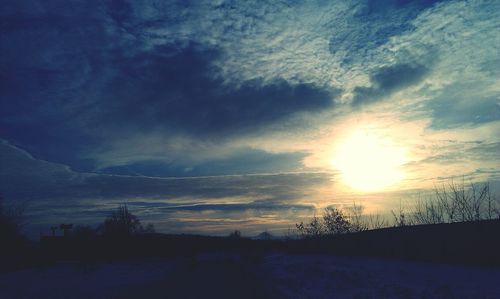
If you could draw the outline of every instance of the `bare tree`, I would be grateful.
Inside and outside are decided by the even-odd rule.
[[[106,235],[119,236],[129,236],[140,233],[149,232],[154,232],[154,227],[149,225],[148,225],[146,229],[142,226],[140,220],[134,215],[130,212],[126,204],[122,204],[107,217],[101,227],[102,232]]]
[[[230,233],[228,237],[230,238],[237,239],[241,238],[241,232],[238,230],[234,230],[234,231]]]
[[[395,210],[391,210],[391,214],[393,215],[394,221],[394,226],[402,227],[404,226],[411,225],[411,218],[410,220],[407,216],[407,213],[403,210],[401,202],[401,200],[400,199],[400,204],[399,211],[395,212],[393,211]]]
[[[434,187],[434,198],[429,198],[426,200],[417,200],[413,213],[409,215],[414,224],[427,224],[448,223],[468,221],[476,221],[484,219],[492,219],[496,211],[498,205],[495,197],[491,192],[489,183],[480,184],[472,182],[466,185],[464,179],[461,183],[456,183],[452,181],[439,187]]]
[[[444,185],[440,188],[436,188],[435,194],[436,193],[439,205],[443,208],[447,215],[447,222],[466,221],[475,221],[483,219],[492,219],[495,212],[496,205],[495,200],[495,196],[491,194],[489,183],[480,184],[470,182],[468,186],[465,184],[465,180],[462,180],[462,184],[451,181],[446,188]]]
[[[442,207],[443,210],[446,216],[445,220],[443,221],[448,222],[453,222],[457,221],[457,217],[456,216],[458,208],[458,202],[452,198],[454,196],[450,196],[444,184],[440,187],[435,186],[434,190],[435,192],[435,196],[437,200],[437,204]]]
[[[4,200],[2,195],[0,193],[0,238],[4,240],[12,240],[21,237],[22,218],[25,209],[24,205],[5,205]]]
[[[337,208],[329,206],[325,209],[323,216],[324,229],[326,234],[334,235],[347,233],[352,231],[352,225],[347,216],[343,212],[343,211]]]
[[[325,234],[325,228],[320,218],[313,216],[312,220],[308,223],[304,224],[302,221],[300,224],[296,224],[296,227],[299,234],[303,237],[315,237],[320,236]]]
[[[353,232],[357,232],[364,231],[369,229],[369,225],[367,221],[366,222],[366,218],[363,214],[364,208],[364,206],[360,204],[356,204],[354,201],[352,206],[347,208],[347,216],[349,220],[350,224],[350,231]]]
[[[498,220],[500,220],[500,197],[499,197],[495,199],[497,200],[492,202],[496,203],[495,204],[495,207],[493,208],[492,209],[494,213],[495,213]]]
[[[463,179],[461,184],[452,181],[439,187],[434,186],[434,197],[430,197],[424,200],[420,198],[416,201],[415,205],[409,209],[403,207],[401,200],[398,211],[390,210],[393,217],[393,225],[399,227],[420,224],[433,224],[469,221],[476,221],[486,219],[500,218],[500,199],[493,194],[488,183],[482,184],[470,182],[468,186]],[[329,207],[325,209],[322,218],[314,216],[309,223],[296,224],[297,231],[302,237],[309,236],[332,235],[362,231],[370,229],[378,229],[389,226],[388,220],[379,215],[363,215],[364,207],[353,202],[353,206],[345,209],[346,212],[336,207]]]
[[[379,214],[374,214],[376,215],[371,214],[369,215],[368,216],[368,228],[371,229],[379,229],[384,228],[389,226],[389,224],[387,220]]]
[[[445,207],[439,202],[441,201],[431,199],[423,200],[420,197],[417,201],[412,214],[410,215],[412,219],[412,224],[434,224],[443,223],[445,220]]]

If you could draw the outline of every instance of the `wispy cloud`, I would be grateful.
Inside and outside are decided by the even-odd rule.
[[[129,202],[132,208],[145,220],[161,221],[155,216],[174,217],[168,221],[179,218],[178,213],[188,213],[194,222],[204,212],[216,213],[219,218],[228,213],[243,215],[251,211],[257,218],[261,215],[289,213],[307,213],[314,208],[311,202],[305,203],[308,197],[317,196],[315,188],[330,181],[328,174],[320,173],[294,173],[247,175],[216,176],[185,178],[162,178],[81,173],[75,172],[65,166],[36,159],[22,150],[3,141],[0,145],[0,160],[2,167],[0,171],[0,191],[9,202],[15,201],[27,203],[28,208],[27,213],[31,216],[30,224],[47,224],[57,220],[66,219],[79,223],[87,221],[94,223],[99,221],[120,203]],[[229,229],[221,226],[221,230]]]

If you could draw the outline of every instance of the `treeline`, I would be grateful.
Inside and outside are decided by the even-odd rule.
[[[101,224],[96,227],[81,225],[74,227],[70,224],[63,224],[51,227],[52,235],[42,237],[39,243],[29,240],[22,232],[22,225],[24,221],[24,206],[14,204],[6,205],[2,197],[0,198],[0,270],[11,270],[24,267],[49,263],[62,258],[71,257],[81,257],[90,258],[106,256],[111,257],[119,257],[122,251],[129,253],[130,248],[123,248],[124,240],[128,242],[136,237],[154,233],[155,229],[152,224],[143,225],[136,215],[131,213],[126,204],[121,204],[105,218]],[[57,228],[63,230],[65,235],[56,235]]]
[[[22,216],[24,211],[24,207],[20,205],[13,206],[9,206],[5,205],[4,200],[0,193],[0,240],[3,244],[15,242],[13,243],[24,242],[24,238],[21,232],[21,228]]]
[[[144,226],[136,215],[132,214],[126,203],[121,204],[105,218],[102,224],[99,225],[95,228],[83,225],[76,226],[69,236],[74,237],[80,237],[87,238],[98,235],[114,238],[120,238],[147,233],[154,233],[155,229],[153,224],[148,224]]]
[[[328,207],[320,217],[314,216],[310,221],[298,223],[283,239],[264,238],[259,240],[243,238],[237,229],[227,237],[216,237],[185,235],[168,235],[155,233],[152,225],[145,225],[131,212],[126,204],[121,204],[104,219],[98,227],[77,226],[61,235],[44,236],[38,244],[30,241],[21,234],[22,208],[7,207],[0,202],[0,269],[8,270],[28,266],[51,263],[60,260],[99,261],[135,257],[183,255],[193,257],[200,253],[210,251],[216,252],[233,251],[241,253],[253,261],[261,260],[266,252],[275,251],[306,254],[313,253],[351,255],[365,255],[395,257],[430,261],[473,264],[478,265],[500,265],[500,201],[491,192],[489,184],[457,184],[453,183],[434,189],[434,196],[425,200],[417,200],[414,204],[392,212],[392,218],[365,214],[362,205],[355,204],[347,208]]]
[[[365,215],[363,206],[355,204],[349,208],[327,207],[320,217],[315,216],[306,223],[297,223],[294,229],[289,230],[285,243],[286,251],[304,254],[328,254],[356,256],[372,256],[444,263],[500,267],[500,201],[491,191],[489,184],[467,184],[463,182],[459,184],[452,182],[434,189],[434,195],[424,200],[418,199],[410,205],[402,206],[396,211],[392,210],[390,215],[384,217],[380,215]]]
[[[23,205],[6,205],[3,198],[0,193],[0,270],[7,270],[32,264],[37,258],[32,255],[35,250],[34,245],[22,233],[22,227],[24,207]]]
[[[446,223],[467,222],[485,220],[500,219],[500,199],[491,192],[489,183],[480,184],[474,183],[465,184],[465,182],[459,183],[452,181],[434,189],[434,195],[426,199],[417,199],[412,206],[400,207],[398,211],[391,210],[390,218],[377,214],[364,215],[364,206],[355,203],[350,207],[344,209],[337,207],[331,206],[324,209],[322,216],[313,216],[309,222],[301,222],[296,224],[294,229],[290,229],[287,234],[287,238],[308,238],[359,232],[390,227],[401,227],[413,225],[439,224]]]

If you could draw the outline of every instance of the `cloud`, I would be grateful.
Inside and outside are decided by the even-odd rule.
[[[84,182],[84,177],[74,172],[68,166],[35,159],[27,152],[11,145],[7,142],[0,139],[0,176],[1,180],[0,187],[0,192],[8,199],[19,201],[40,197],[45,199],[55,197],[72,194],[73,190]]]
[[[391,39],[384,49],[394,51],[401,60],[406,56],[415,57],[425,57],[426,53],[433,53],[436,58],[430,64],[432,71],[426,75],[425,82],[411,92],[405,93],[402,97],[413,99],[408,103],[415,115],[432,117],[430,129],[447,129],[476,124],[492,122],[498,119],[498,110],[495,106],[499,94],[498,81],[495,71],[500,65],[495,53],[498,52],[497,45],[500,41],[499,35],[495,33],[498,26],[497,22],[481,21],[498,19],[500,6],[496,1],[452,1],[439,4],[423,12],[412,21],[413,30]]]
[[[500,120],[500,107],[497,103],[498,99],[498,91],[491,87],[491,82],[474,79],[450,84],[443,88],[434,96],[433,100],[426,103],[425,108],[429,109],[433,117],[431,128],[442,129],[451,128],[467,124],[478,124],[491,122]]]
[[[412,22],[418,15],[427,9],[431,8],[440,1],[358,1],[352,9],[350,14],[346,13],[344,22],[339,22],[335,28],[335,33],[330,37],[329,48],[332,54],[337,56],[343,66],[348,67],[355,65],[360,65],[365,66],[379,61],[372,61],[378,57],[380,49],[393,38],[396,36],[402,35],[414,29]]]
[[[296,112],[316,111],[331,107],[334,99],[339,94],[338,90],[327,90],[307,83],[292,85],[284,81],[266,82],[250,81],[236,87],[227,86],[221,81],[210,76],[211,67],[210,63],[217,52],[189,44],[181,49],[174,45],[155,48],[152,52],[131,57],[118,58],[116,68],[121,71],[110,83],[100,96],[99,110],[103,112],[98,114],[99,124],[118,127],[129,126],[146,130],[160,126],[183,133],[194,134],[228,134],[278,121]]]
[[[41,1],[3,1],[0,12],[3,22],[0,31],[0,133],[3,138],[31,153],[35,159],[60,163],[58,167],[41,162],[47,169],[36,172],[34,183],[24,175],[9,178],[10,186],[3,186],[23,199],[37,194],[61,200],[73,192],[76,198],[116,198],[170,196],[212,199],[236,197],[254,200],[267,192],[278,198],[301,196],[300,186],[316,184],[314,175],[300,176],[240,176],[167,181],[154,178],[117,176],[87,173],[93,171],[125,174],[172,175],[211,175],[303,170],[304,155],[325,155],[325,159],[314,165],[329,170],[330,145],[345,133],[360,126],[359,119],[366,115],[373,126],[387,128],[385,113],[390,112],[403,121],[419,121],[422,130],[409,147],[423,144],[422,139],[439,131],[451,132],[472,125],[491,129],[499,118],[498,58],[500,3],[492,0],[450,1],[309,1],[303,2],[149,1],[75,2],[64,4]],[[454,163],[454,168],[434,173],[426,172],[426,176],[481,169],[493,162],[484,159],[472,165]],[[470,134],[479,141],[477,153],[483,148],[489,160],[496,158],[489,150],[498,139],[497,134],[487,140],[483,134]],[[460,159],[453,148],[443,156],[430,150],[423,156],[436,155],[435,163]],[[397,136],[404,146],[408,131]],[[277,187],[268,181],[279,181],[287,187]],[[357,106],[373,103],[366,111]],[[427,151],[437,141],[429,139]],[[467,156],[476,157],[476,151],[467,151]]]
[[[142,176],[129,176],[83,173],[74,172],[67,166],[36,159],[26,152],[2,140],[0,147],[2,167],[0,171],[2,178],[1,191],[8,197],[19,199],[45,200],[97,199],[121,199],[142,197],[154,199],[161,198],[181,198],[189,196],[199,198],[213,198],[234,197],[251,195],[257,199],[274,199],[293,200],[301,197],[303,192],[301,188],[328,180],[328,176],[320,173],[293,173],[195,177],[191,178],[158,178]]]
[[[246,150],[235,151],[222,158],[213,158],[208,161],[189,162],[182,161],[143,160],[123,165],[106,167],[99,169],[99,173],[149,176],[164,177],[185,177],[217,175],[254,174],[298,171],[302,169],[301,160],[305,157],[305,153],[269,153],[260,150],[244,149]]]
[[[162,205],[157,205],[149,203],[139,202],[135,202],[130,205],[135,206],[144,207],[153,206],[163,211],[168,211],[166,210],[175,211],[241,211],[254,210],[269,211],[267,210],[275,211],[286,210],[290,209],[295,210],[314,210],[314,206],[310,205],[298,204],[278,204],[261,200],[248,203],[240,204],[236,203],[232,204],[226,204],[222,203],[218,204],[201,204],[197,203],[177,205],[169,205],[162,207]]]
[[[421,82],[429,71],[429,68],[418,64],[397,64],[395,65],[382,67],[375,70],[370,76],[371,87],[356,87],[353,92],[354,94],[352,102],[353,105],[358,105],[376,102],[377,101],[386,98],[395,92],[402,89]]]
[[[27,216],[31,225],[40,224],[46,225],[56,221],[66,220],[78,223],[97,223],[121,202],[128,202],[144,221],[149,221],[159,215],[175,215],[181,217],[175,213],[190,212],[194,222],[205,211],[218,211],[220,217],[224,217],[221,213],[240,213],[239,217],[248,217],[241,214],[250,210],[254,213],[272,214],[306,212],[314,208],[310,205],[301,202],[316,192],[316,187],[329,182],[330,178],[328,174],[320,173],[284,173],[280,174],[219,176],[184,178],[159,178],[139,176],[127,176],[81,173],[73,171],[66,166],[36,159],[25,151],[2,140],[0,147],[0,192],[8,202],[25,202],[27,206]]]
[[[30,150],[37,157],[69,165],[76,169],[88,171],[97,167],[95,157],[82,158],[83,154],[106,148],[117,139],[129,139],[130,135],[158,131],[173,138],[181,135],[193,138],[216,139],[239,136],[284,120],[298,113],[316,113],[333,107],[335,98],[342,92],[339,88],[323,86],[302,80],[291,82],[282,78],[245,80],[236,84],[228,84],[227,79],[220,76],[220,62],[226,60],[228,49],[200,38],[204,34],[187,37],[162,35],[161,42],[155,40],[152,30],[188,25],[190,32],[200,27],[185,19],[172,19],[161,14],[161,21],[157,20],[157,16],[145,13],[147,6],[139,6],[123,1],[108,5],[90,4],[88,9],[83,6],[67,7],[53,7],[49,4],[26,6],[12,1],[3,13],[8,25],[2,27],[1,66],[4,77],[2,88],[1,121],[3,137]],[[194,5],[193,11],[202,10]]]

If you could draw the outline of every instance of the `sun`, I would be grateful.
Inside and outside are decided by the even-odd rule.
[[[404,179],[405,174],[401,166],[407,162],[406,152],[404,148],[395,144],[389,140],[360,130],[354,133],[344,140],[340,142],[334,151],[332,163],[335,168],[340,171],[343,182],[357,190],[366,192],[383,190],[399,182]]]

